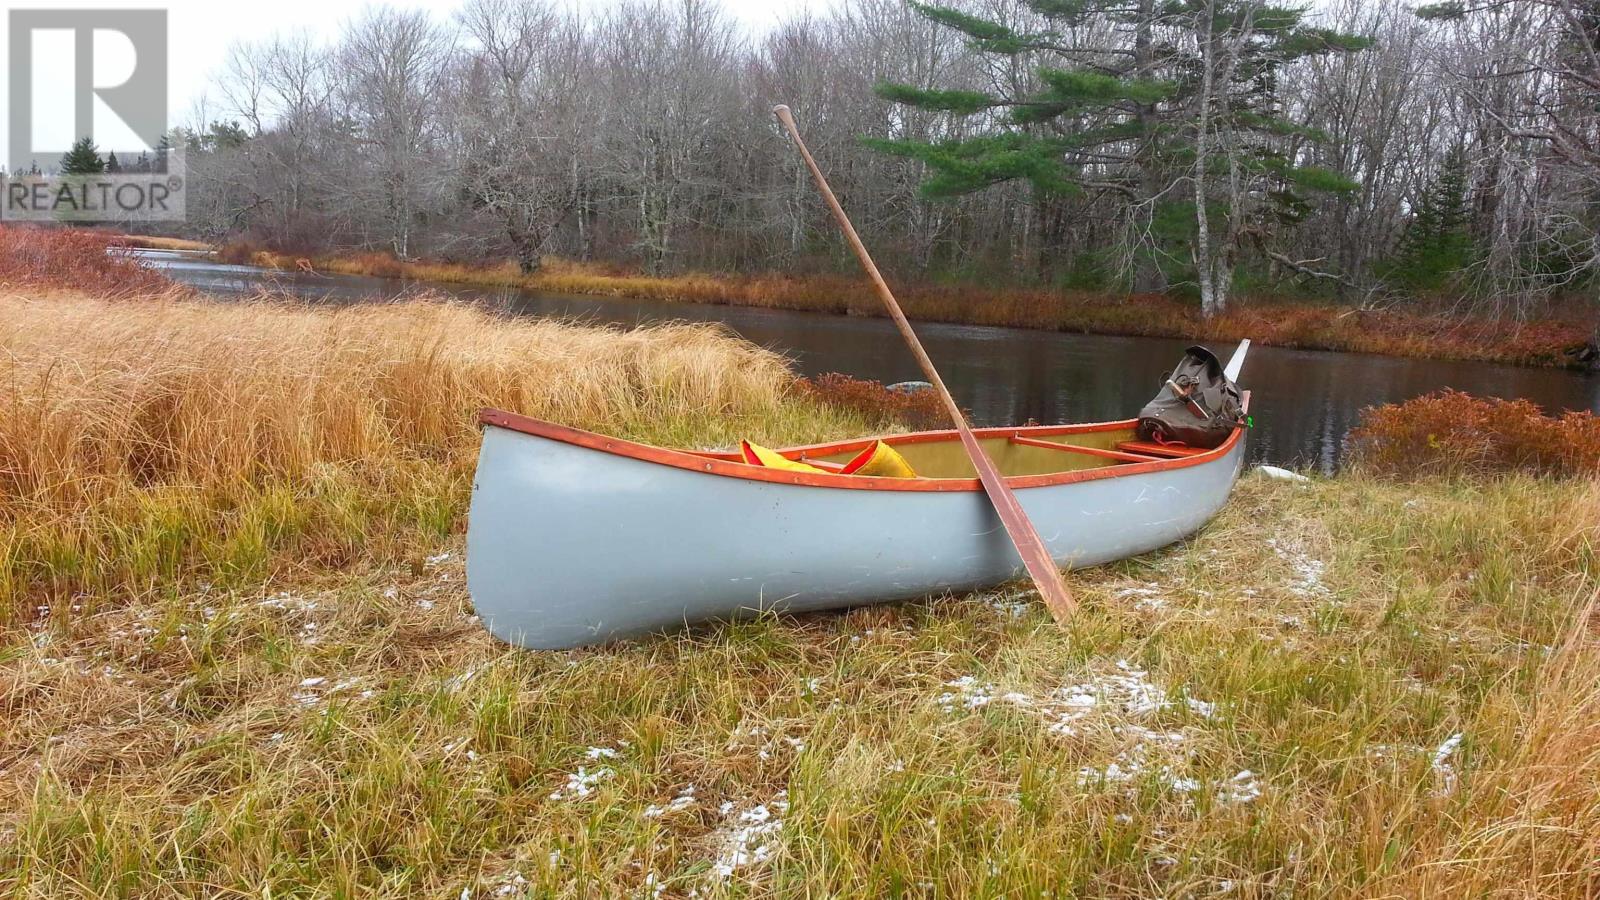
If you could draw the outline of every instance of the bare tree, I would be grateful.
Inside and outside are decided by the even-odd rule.
[[[1431,298],[1512,316],[1588,292],[1600,274],[1600,31],[1580,0],[1479,0],[1412,11],[1405,0],[1328,0],[1309,13],[1251,0],[1094,0],[1081,7],[1031,0],[955,0],[939,23],[903,0],[845,0],[830,10],[798,13],[763,35],[745,34],[714,0],[623,0],[597,11],[547,0],[464,0],[450,22],[378,5],[325,44],[301,31],[234,47],[190,145],[197,226],[212,238],[240,234],[286,248],[381,247],[399,256],[510,257],[532,272],[552,253],[641,264],[647,268],[834,269],[849,262],[767,110],[776,101],[792,105],[862,232],[894,270],[1151,290],[1192,281],[1207,313],[1227,307],[1241,283],[1269,283],[1273,290],[1405,302],[1428,299],[1402,283],[1421,213],[1455,159],[1468,171],[1472,255]],[[1041,177],[1036,158],[984,158],[984,140],[1009,133],[1056,148],[1059,178]],[[944,103],[998,97],[967,117],[893,101],[883,84]],[[1372,35],[1375,48],[1350,54],[1349,35]],[[880,152],[893,144],[929,148],[922,155]],[[959,190],[925,190],[943,172]]]
[[[581,23],[540,0],[471,0],[460,13],[461,24],[476,45],[468,52],[466,75],[455,126],[461,136],[460,184],[470,203],[498,220],[523,273],[538,270],[545,248],[560,221],[574,208],[582,188],[592,96],[588,95],[588,50]]]
[[[358,139],[365,152],[359,178],[354,180],[358,201],[374,214],[382,240],[401,258],[410,256],[412,233],[429,202],[429,192],[438,190],[434,152],[439,135],[439,118],[436,106],[453,43],[452,36],[419,11],[399,11],[382,7],[371,9],[347,31],[339,51],[340,89],[346,111],[356,123]]]

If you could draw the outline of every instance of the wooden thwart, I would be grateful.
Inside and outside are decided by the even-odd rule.
[[[1150,457],[1169,458],[1180,458],[1199,455],[1208,451],[1203,448],[1194,448],[1179,444],[1160,444],[1152,442],[1138,441],[1125,441],[1117,444],[1118,450],[1129,453],[1140,454]]]
[[[884,303],[892,320],[906,341],[928,381],[932,384],[959,433],[960,439],[978,474],[979,480],[1047,606],[1058,623],[1065,625],[1076,605],[1054,560],[1012,491],[985,452],[910,325],[888,286],[802,139],[790,110],[786,105],[777,105],[773,111],[795,143],[819,190]]]
[[[1067,444],[1058,442],[1034,439],[1014,434],[1009,440],[1017,445],[1080,453],[1123,462],[1148,462],[1158,457],[1142,454]]]

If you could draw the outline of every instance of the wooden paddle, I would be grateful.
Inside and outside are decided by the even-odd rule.
[[[963,445],[977,472],[982,485],[1047,606],[1058,623],[1064,625],[1077,607],[1058,568],[1015,495],[982,448],[965,418],[915,334],[891,291],[803,141],[791,112],[786,105],[777,105],[773,112],[792,138],[826,202],[886,306],[892,319],[909,346],[929,382],[933,385],[958,431]]]

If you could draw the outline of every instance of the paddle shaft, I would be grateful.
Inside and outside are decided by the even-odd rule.
[[[926,378],[933,386],[959,433],[961,441],[977,472],[981,483],[1040,593],[1057,622],[1064,625],[1076,606],[1058,568],[1020,503],[980,444],[916,335],[887,284],[801,137],[791,112],[786,105],[777,105],[773,111],[793,140],[827,204],[888,310],[890,316],[916,358]]]

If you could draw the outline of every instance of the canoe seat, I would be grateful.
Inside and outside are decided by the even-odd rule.
[[[1118,450],[1130,453],[1142,454],[1148,457],[1169,458],[1184,458],[1210,452],[1202,448],[1194,448],[1181,445],[1163,445],[1152,442],[1136,441],[1126,441],[1117,443]]]

